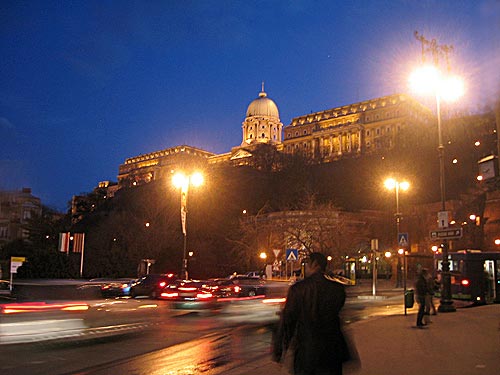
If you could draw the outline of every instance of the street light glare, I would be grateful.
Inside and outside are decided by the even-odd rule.
[[[404,191],[408,190],[410,186],[409,182],[405,181],[401,182],[400,183],[400,189]]]
[[[430,93],[435,92],[438,86],[439,77],[440,75],[438,70],[435,66],[429,65],[425,65],[417,69],[410,75],[409,79],[409,83],[412,90],[413,91],[419,94],[426,94]]]
[[[441,80],[440,86],[439,88],[439,92],[441,96],[445,101],[452,102],[457,100],[464,95],[465,91],[464,84],[463,80],[456,76],[450,76],[452,77],[447,77]]]
[[[397,183],[393,178],[387,178],[384,183],[385,187],[389,190],[391,190],[395,188]]]
[[[196,187],[203,185],[204,181],[204,179],[203,175],[199,172],[196,172],[191,175],[191,184]]]
[[[173,185],[177,188],[179,188],[183,187],[187,185],[187,178],[184,174],[179,172],[179,173],[174,174],[173,178],[172,176],[172,181]]]
[[[465,88],[463,80],[457,76],[453,76],[443,75],[435,66],[427,65],[416,69],[409,77],[409,84],[412,91],[421,95],[430,94],[434,94],[448,102],[452,102],[463,96],[465,92]]]

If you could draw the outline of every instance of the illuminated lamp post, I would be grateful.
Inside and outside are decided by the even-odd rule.
[[[444,153],[444,148],[442,136],[441,117],[441,100],[454,101],[464,94],[464,86],[463,82],[460,78],[447,74],[443,74],[438,68],[440,56],[444,56],[448,64],[448,53],[453,51],[453,47],[445,45],[438,45],[435,39],[429,41],[415,31],[415,36],[422,44],[422,59],[425,63],[425,52],[431,52],[433,59],[433,65],[423,65],[418,69],[413,72],[409,79],[411,88],[416,92],[424,94],[431,94],[435,96],[436,104],[438,135],[438,143],[440,186],[441,210],[438,214],[438,226],[445,229],[449,227],[448,218],[448,213],[446,209],[445,176]],[[438,311],[443,312],[452,312],[456,311],[451,296],[451,280],[448,253],[449,245],[447,239],[444,239],[442,247],[442,290],[440,303]],[[450,69],[448,65],[448,74]]]
[[[406,181],[398,181],[392,178],[387,178],[384,183],[385,187],[389,190],[395,190],[396,200],[396,214],[395,212],[397,235],[397,240],[399,240],[400,227],[400,223],[402,215],[399,208],[399,194],[400,190],[405,191],[409,190],[410,184]],[[397,278],[396,287],[401,287],[401,258],[402,257],[398,256],[397,273]]]
[[[180,206],[181,219],[182,231],[184,239],[183,250],[183,260],[182,264],[181,275],[184,279],[188,279],[188,270],[187,247],[187,200],[188,196],[189,186],[197,187],[202,185],[204,183],[204,179],[202,173],[196,172],[191,175],[186,175],[180,172],[173,175],[172,181],[173,185],[177,188],[181,188],[181,208]]]

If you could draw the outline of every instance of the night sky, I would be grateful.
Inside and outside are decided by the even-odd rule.
[[[154,1],[100,0],[70,1],[35,1],[3,0],[0,4],[0,190],[19,190],[26,186],[48,206],[64,211],[73,195],[89,192],[102,180],[116,181],[119,166],[126,158],[183,144],[218,153],[227,152],[242,141],[241,126],[249,103],[258,96],[263,80],[269,97],[277,103],[284,126],[289,125],[293,117],[386,95],[408,92],[407,76],[421,60],[420,44],[412,35],[416,29],[427,38],[455,46],[451,61],[453,72],[465,78],[467,94],[456,106],[474,111],[500,97],[500,0],[463,0],[321,1],[302,0],[276,1],[201,1],[174,0]]]

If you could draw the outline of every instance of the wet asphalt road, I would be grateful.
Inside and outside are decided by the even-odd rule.
[[[153,375],[222,375],[231,374],[231,369],[269,355],[273,324],[277,321],[276,308],[263,307],[260,302],[254,301],[233,306],[224,313],[210,314],[189,313],[168,317],[138,333],[99,340],[69,343],[20,345],[4,347],[1,352],[0,371],[3,375],[35,375],[50,374],[54,375],[85,374],[91,375],[114,374]],[[344,309],[344,319],[350,323],[376,315],[401,314],[403,310],[399,297],[378,301],[349,300]]]

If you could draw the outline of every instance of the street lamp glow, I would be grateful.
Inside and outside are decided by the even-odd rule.
[[[199,172],[196,172],[192,174],[190,178],[190,182],[194,187],[198,187],[204,184],[204,179],[203,175]]]
[[[184,188],[188,185],[189,181],[188,177],[183,173],[179,172],[175,174],[174,174],[172,178],[172,182],[175,188]]]
[[[465,92],[465,86],[463,81],[460,77],[444,75],[434,65],[426,65],[420,67],[413,71],[409,78],[409,84],[412,91],[420,95],[432,94],[438,96],[448,102],[452,102],[463,96]]]
[[[432,92],[436,92],[440,75],[438,70],[435,66],[431,65],[425,65],[420,67],[412,72],[409,78],[409,83],[412,90],[413,91],[419,94],[424,95]]]
[[[267,259],[267,254],[265,252],[261,252],[259,256],[261,259]]]

